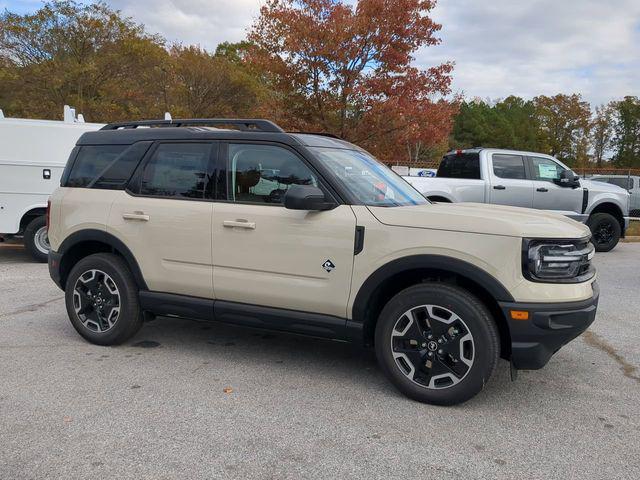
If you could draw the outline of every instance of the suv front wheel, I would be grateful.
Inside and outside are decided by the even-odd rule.
[[[122,343],[132,337],[141,328],[143,316],[138,301],[138,289],[134,279],[127,265],[121,257],[106,252],[88,256],[79,261],[72,269],[66,281],[65,298],[68,315],[76,331],[89,342],[100,345],[113,345]]]
[[[473,295],[460,287],[437,283],[424,283],[405,289],[392,298],[383,309],[376,325],[375,344],[377,358],[384,372],[390,380],[402,393],[417,401],[440,405],[451,405],[461,403],[471,398],[481,391],[490,377],[498,361],[500,345],[497,327],[486,307]]]

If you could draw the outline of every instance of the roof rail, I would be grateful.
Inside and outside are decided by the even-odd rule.
[[[243,131],[255,131],[280,133],[285,131],[274,123],[268,120],[260,119],[228,119],[220,118],[218,119],[182,119],[150,120],[112,123],[104,126],[100,130],[134,129],[140,127],[171,127],[194,126],[207,126],[230,125],[236,126]]]
[[[315,135],[327,137],[336,139],[343,140],[342,138],[337,135],[331,133],[323,132],[315,132],[299,131],[296,131],[292,132],[287,132],[289,133],[296,134]]]

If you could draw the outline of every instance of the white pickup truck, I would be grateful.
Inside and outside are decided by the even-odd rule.
[[[435,177],[408,176],[404,178],[429,200],[436,202],[465,202],[488,203],[524,207],[558,212],[588,225],[593,235],[592,239],[597,251],[608,251],[614,248],[628,227],[630,195],[625,189],[609,184],[580,179],[565,165],[553,157],[539,153],[483,148],[452,151],[444,156]]]

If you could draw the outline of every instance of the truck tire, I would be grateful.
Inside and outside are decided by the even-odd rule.
[[[79,261],[72,269],[66,281],[65,296],[66,309],[70,320],[77,332],[89,342],[100,345],[116,345],[124,342],[136,334],[142,325],[143,317],[138,298],[138,288],[132,274],[124,260],[115,254],[101,253],[88,256]]]
[[[455,405],[470,399],[483,389],[495,369],[500,353],[500,345],[498,329],[489,311],[475,296],[460,287],[439,283],[424,283],[407,288],[396,295],[385,305],[376,324],[375,339],[376,356],[384,373],[398,390],[410,398],[421,402],[439,405]]]
[[[594,244],[596,252],[607,252],[613,249],[618,243],[621,236],[621,228],[619,222],[613,215],[606,213],[595,213],[588,218],[587,225],[592,233],[592,243]]]
[[[25,229],[24,234],[24,244],[27,251],[36,261],[44,263],[48,261],[48,254],[50,247],[47,232],[45,216],[38,216],[29,223]]]

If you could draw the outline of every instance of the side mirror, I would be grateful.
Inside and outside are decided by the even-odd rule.
[[[337,206],[334,202],[327,200],[322,190],[317,187],[310,185],[301,185],[293,184],[287,191],[284,196],[284,204],[285,208],[295,210],[321,211],[333,209]]]
[[[562,187],[571,188],[576,188],[580,186],[579,177],[575,175],[573,171],[569,170],[565,170],[560,174],[560,178],[554,181],[557,184]]]

